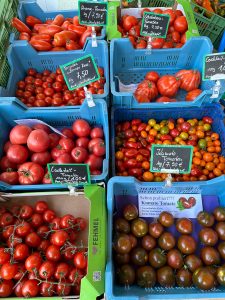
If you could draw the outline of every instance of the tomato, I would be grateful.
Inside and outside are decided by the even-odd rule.
[[[199,224],[205,227],[212,227],[214,223],[215,220],[213,215],[207,212],[201,211],[203,212],[199,212],[197,216],[197,220]]]
[[[81,47],[78,42],[76,42],[72,40],[68,40],[66,43],[66,49],[69,50],[76,50],[81,49]]]
[[[15,145],[24,144],[28,143],[27,142],[28,137],[32,130],[31,129],[31,128],[25,125],[16,125],[10,132],[9,138],[11,143]]]
[[[151,81],[145,79],[139,84],[134,94],[134,95],[139,103],[147,102],[151,102],[153,99],[157,97],[158,93],[158,91],[155,83]]]
[[[106,148],[104,142],[102,143],[96,143],[93,147],[93,154],[97,156],[104,156],[106,152]]]
[[[34,209],[36,213],[43,214],[47,209],[48,211],[48,206],[47,202],[43,201],[38,201],[35,205]]]
[[[165,10],[161,13],[169,15],[170,19],[169,21],[169,25],[172,25],[174,22],[176,18],[176,14],[174,10],[172,9],[167,9]]]
[[[21,164],[25,162],[28,159],[29,153],[26,147],[21,145],[13,145],[11,146],[10,146],[7,152],[7,158],[8,158],[10,162],[17,164]]]
[[[90,37],[91,37],[92,33],[93,32],[89,29],[87,29],[82,35],[80,38],[79,43],[79,45],[83,48],[85,44],[87,38]]]
[[[81,163],[85,161],[88,157],[88,153],[86,149],[82,147],[76,147],[72,150],[71,154],[73,159],[75,163]]]
[[[61,256],[60,249],[58,246],[54,245],[50,245],[47,249],[45,254],[47,259],[50,261],[56,262],[60,260]]]
[[[138,19],[136,17],[132,16],[126,16],[123,21],[123,28],[127,31],[128,31],[134,26],[138,24]]]
[[[7,262],[3,264],[1,268],[0,273],[1,278],[5,280],[9,280],[14,279],[12,278],[16,275],[18,268],[17,264],[13,264],[9,262]]]
[[[7,238],[8,240],[13,233],[14,231],[14,227],[13,225],[9,225],[5,228],[3,228],[2,235],[3,239],[7,240]]]
[[[201,76],[199,71],[197,70],[182,70],[178,72],[177,72],[175,76],[181,80],[180,88],[185,90],[189,92],[193,90],[199,89],[197,88],[199,87],[201,80]]]
[[[184,264],[183,257],[180,251],[176,249],[171,249],[167,254],[167,264],[174,269],[180,269],[182,268]]]
[[[8,251],[4,248],[0,248],[0,265],[2,265],[7,262],[9,262],[10,258],[11,257],[9,252],[6,252]]]
[[[165,40],[162,38],[153,38],[151,42],[151,45],[153,49],[159,49],[163,47]]]
[[[12,20],[11,25],[15,28],[20,32],[22,33],[23,32],[27,32],[25,33],[31,34],[31,30],[21,21],[17,18],[15,16]]]
[[[174,218],[172,214],[168,212],[164,211],[160,213],[158,220],[161,224],[162,225],[165,227],[169,227],[173,225],[174,223]]]
[[[47,210],[45,210],[43,214],[43,220],[47,223],[53,222],[52,221],[56,216],[54,211],[49,209]]]
[[[39,19],[33,16],[27,16],[26,19],[26,24],[31,27],[34,27],[35,24],[42,24],[42,21]]]
[[[158,80],[157,85],[158,90],[161,95],[169,97],[174,97],[177,93],[181,83],[181,81],[175,77],[171,75],[164,75]]]
[[[83,251],[76,253],[73,260],[75,267],[79,269],[86,269],[87,265],[87,253]]]
[[[185,264],[190,271],[193,272],[202,266],[202,262],[200,258],[197,256],[193,254],[186,256],[184,261],[185,263]]]
[[[54,284],[47,282],[42,282],[40,286],[40,294],[44,297],[50,297],[54,296],[56,287]]]
[[[64,153],[57,157],[56,162],[59,164],[64,164],[73,163],[73,159],[71,155],[68,153]]]
[[[176,241],[172,234],[169,232],[165,232],[159,237],[158,242],[158,244],[160,248],[167,251],[170,250],[175,247],[176,243]]]
[[[29,280],[25,281],[22,287],[22,293],[23,297],[28,298],[34,297],[38,295],[39,291],[39,288],[38,281],[33,279],[31,280]]]
[[[139,38],[135,46],[136,49],[145,49],[147,45],[147,42],[143,39],[140,38],[140,40]]]
[[[3,156],[0,160],[0,169],[3,171],[10,171],[15,170],[17,169],[17,165],[14,163],[10,162],[10,160],[6,157],[8,156]]]
[[[53,42],[54,46],[65,46],[68,39],[69,40],[74,40],[74,41],[78,39],[78,35],[75,32],[71,31],[64,30],[60,32],[59,32],[54,35],[54,40]]]
[[[22,259],[22,261],[26,259],[29,255],[29,249],[27,245],[25,244],[20,244],[16,246],[14,252],[14,259],[17,260],[21,261]]]
[[[65,278],[63,279],[67,278],[70,272],[70,268],[68,264],[66,263],[62,263],[64,262],[60,263],[57,266],[55,271],[54,276],[57,280],[59,280],[63,278]]]
[[[42,166],[46,166],[47,164],[51,162],[52,159],[50,153],[47,151],[43,151],[45,152],[33,153],[31,157],[31,161],[38,164]]]
[[[193,229],[193,225],[191,221],[192,220],[190,220],[186,218],[182,218],[178,219],[176,223],[176,227],[177,231],[181,233],[182,234],[191,234]]]
[[[53,275],[55,271],[55,264],[53,262],[49,261],[46,261],[42,263],[39,269],[39,275],[42,279],[46,279],[46,280],[51,278]]]
[[[183,268],[179,270],[176,275],[176,281],[178,286],[181,287],[191,287],[192,283],[192,273],[188,270],[184,268]]]
[[[36,248],[40,245],[41,241],[41,239],[37,233],[33,232],[32,232],[28,234],[25,239],[25,243],[30,247]]]
[[[188,24],[186,18],[187,17],[181,16],[180,16],[176,18],[174,22],[174,29],[179,32],[182,33],[186,32],[188,28]]]
[[[49,136],[48,135],[44,130],[40,129],[34,129],[30,134],[27,140],[27,145],[30,150],[34,152],[43,152],[47,150],[49,146],[50,142]]]
[[[54,35],[62,31],[62,28],[61,27],[57,25],[52,24],[44,27],[40,27],[38,31],[39,34],[46,34],[51,36],[52,37],[56,36]]]
[[[205,267],[200,267],[202,268],[199,268],[194,272],[192,278],[194,286],[202,290],[210,290],[215,287],[216,283],[214,275]]]
[[[3,227],[8,226],[14,224],[14,218],[12,214],[8,212],[5,212],[5,214],[4,212],[0,218],[0,226]]]
[[[63,128],[61,131],[62,134],[71,139],[75,138],[74,137],[74,134],[72,129],[68,128]]]
[[[88,122],[82,119],[79,119],[75,121],[72,126],[73,131],[76,136],[81,137],[85,137],[89,136],[90,132],[91,132],[91,128]]]
[[[59,141],[59,145],[69,153],[70,153],[72,149],[73,149],[75,144],[73,140],[69,138],[61,137]]]
[[[154,71],[151,71],[149,72],[145,75],[145,79],[149,80],[156,83],[160,77],[158,73]]]
[[[95,128],[91,129],[90,135],[91,139],[98,138],[102,138],[104,137],[104,133],[102,129],[103,128],[97,127],[93,127]]]
[[[179,43],[181,38],[180,33],[176,31],[172,32],[172,39],[174,43]]]
[[[45,41],[49,43],[51,42],[51,36],[50,34],[42,33],[43,34],[38,34],[34,36],[31,37],[30,41],[35,43],[37,41]]]
[[[34,41],[30,41],[30,44],[38,51],[49,51],[53,48],[52,47],[51,43],[47,42],[48,41],[38,40],[32,40]]]
[[[75,217],[69,214],[64,215],[61,219],[60,223],[60,227],[63,229],[68,228],[74,225],[75,225],[76,221],[75,223],[76,219],[74,218]]]
[[[68,240],[69,236],[67,232],[63,230],[58,230],[58,231],[52,234],[50,239],[51,243],[52,244],[60,247],[64,245],[67,240]]]
[[[80,36],[88,29],[84,26],[71,24],[68,26],[68,30],[73,31]]]
[[[68,285],[68,281],[66,280],[61,280],[61,281],[56,287],[56,293],[60,296],[68,296],[70,293],[71,289],[71,285]]]
[[[34,213],[31,218],[31,222],[32,226],[36,228],[40,227],[43,223],[44,222],[43,219],[42,215],[37,213]]]
[[[211,246],[215,246],[213,245],[217,244],[218,240],[218,235],[216,231],[215,231],[211,228],[204,228],[202,229],[201,229],[199,233],[199,237],[201,241],[204,245]]]
[[[77,217],[75,220],[75,231],[80,232],[78,231],[82,231],[86,229],[87,223],[85,219],[80,217]]]
[[[13,185],[17,185],[19,183],[19,179],[18,174],[17,172],[7,171],[8,172],[4,172],[0,174],[0,181],[2,181],[8,184]]]
[[[2,280],[0,283],[0,297],[2,298],[9,297],[13,292],[13,288],[14,284],[12,280]]]
[[[196,99],[202,92],[202,90],[198,89],[193,89],[193,90],[187,93],[185,99],[187,101],[192,101]]]
[[[141,28],[140,25],[136,25],[132,27],[131,27],[128,33],[130,37],[131,36],[138,37],[140,36],[140,32]]]
[[[131,265],[127,264],[124,265],[117,269],[116,273],[118,280],[119,284],[123,285],[124,286],[129,286],[133,284],[135,280],[135,271]]]
[[[100,138],[95,138],[91,139],[88,145],[88,149],[91,154],[93,151],[94,146],[97,144],[104,143],[104,141]]]
[[[88,164],[91,172],[97,170],[101,170],[103,164],[103,160],[102,157],[99,157],[93,154],[90,154],[88,158],[86,159],[84,163]]]
[[[76,141],[76,145],[77,147],[81,147],[87,149],[88,147],[89,142],[90,140],[86,137],[80,137],[82,138],[78,138]],[[92,131],[91,132],[92,134]]]
[[[177,245],[179,250],[184,254],[191,254],[195,252],[196,248],[196,242],[192,236],[185,235],[181,235],[178,239]]]
[[[61,14],[57,14],[59,15],[56,15],[52,23],[53,24],[60,26],[64,23],[65,20],[63,15]]]
[[[28,162],[21,165],[20,166],[18,170],[19,176],[19,183],[28,185],[31,184],[36,184],[41,182],[44,175],[44,169],[38,164],[32,162]]]
[[[157,270],[157,279],[159,283],[162,287],[173,287],[175,284],[175,276],[172,268],[168,266],[164,266]]]
[[[70,272],[68,278],[69,282],[71,282],[71,283],[80,285],[81,281],[81,279],[85,276],[85,272],[84,274],[83,270],[75,268],[73,268]]]

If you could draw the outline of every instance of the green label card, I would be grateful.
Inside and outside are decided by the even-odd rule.
[[[87,85],[92,82],[96,81],[101,78],[100,77],[97,66],[92,55],[91,54],[86,56],[85,56],[78,59],[70,62],[66,64],[60,66],[60,67],[69,90],[73,90]]]
[[[53,184],[69,184],[73,185],[78,186],[84,185],[90,183],[90,175],[89,166],[86,164],[48,164],[47,166],[50,177]]]
[[[170,19],[169,15],[157,14],[150,12],[144,12],[143,19],[142,17],[141,35],[145,36],[161,38],[165,38],[167,34]]]
[[[211,54],[207,55],[204,57],[203,66],[203,80],[216,80],[225,79],[225,53],[214,53],[216,54]]]
[[[86,1],[80,1],[78,2],[79,20],[80,24],[86,25],[89,26],[103,26],[107,25],[108,19],[108,2],[104,2]]]
[[[151,157],[150,168],[151,172],[156,172],[176,174],[181,174],[190,173],[191,169],[193,152],[193,146],[187,146],[165,145],[159,145],[155,144],[153,145],[152,146]]]

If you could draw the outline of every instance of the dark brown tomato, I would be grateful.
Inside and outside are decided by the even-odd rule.
[[[184,263],[183,257],[180,251],[176,249],[174,249],[170,250],[167,254],[167,264],[174,269],[181,269],[183,267]]]
[[[148,259],[148,254],[146,250],[140,247],[137,247],[132,250],[130,255],[132,263],[137,266],[143,266],[147,263]]]
[[[129,236],[125,234],[121,234],[116,238],[114,246],[116,252],[122,254],[129,253],[132,247],[131,246],[131,242]]]
[[[158,220],[161,224],[162,225],[165,227],[169,227],[173,225],[174,223],[174,218],[172,214],[168,212],[164,212],[166,211],[162,212],[161,212],[159,216]]]
[[[128,286],[133,284],[135,280],[135,272],[132,266],[128,264],[126,264],[117,269],[117,277],[119,284]]]
[[[217,265],[220,263],[220,257],[219,253],[215,248],[207,246],[201,249],[200,256],[203,262],[206,266]]]
[[[114,227],[117,232],[125,233],[129,233],[130,231],[130,225],[128,221],[122,218],[117,218],[114,223]]]
[[[196,250],[196,243],[195,239],[191,236],[185,235],[181,235],[178,239],[177,245],[179,250],[182,252],[180,253],[186,254],[186,255],[194,253]]]
[[[167,260],[166,256],[163,252],[162,249],[158,248],[155,248],[151,250],[149,254],[149,262],[152,267],[156,268],[160,268],[165,265]]]
[[[187,269],[183,268],[179,270],[178,271],[176,275],[176,282],[179,287],[190,287],[192,284],[192,273]]]
[[[193,226],[192,221],[187,218],[181,218],[177,220],[176,224],[176,228],[179,233],[184,234],[191,234],[193,230]]]
[[[155,286],[156,282],[156,273],[154,269],[150,266],[145,266],[138,268],[136,272],[137,283],[140,287],[147,288],[151,288]]]
[[[175,284],[175,277],[174,272],[172,268],[168,266],[164,266],[157,270],[157,279],[159,283],[162,287],[173,287]]]
[[[154,222],[154,223],[149,224],[149,233],[152,237],[157,238],[159,238],[162,233],[163,233],[164,229],[162,225],[158,222]]]
[[[144,249],[148,251],[153,250],[151,249],[155,248],[156,244],[156,240],[151,236],[149,235],[144,236],[141,240],[141,244]]]
[[[131,234],[128,235],[130,240],[132,249],[136,247],[138,242],[136,237]]]
[[[186,256],[184,260],[185,266],[187,266],[187,267],[192,273],[203,265],[201,259],[197,256],[193,254],[189,254],[191,255]]]
[[[219,237],[219,239],[225,241],[225,222],[218,222],[215,227],[215,229]]]
[[[169,232],[165,232],[159,237],[158,242],[159,246],[164,250],[170,250],[175,247],[176,243],[176,241],[173,235]]]
[[[131,230],[134,236],[135,235],[137,237],[142,237],[146,235],[148,231],[148,226],[147,222],[144,219],[138,218],[134,220],[133,220],[131,224]]]
[[[204,245],[211,246],[215,246],[218,241],[218,235],[216,231],[211,228],[205,228],[201,229],[199,233],[199,237],[201,241]]]
[[[124,254],[116,253],[115,256],[115,260],[117,265],[119,265],[128,264],[130,260],[130,255],[128,253]]]
[[[225,221],[225,207],[218,207],[214,209],[213,214],[216,220],[216,221],[220,222]]]
[[[225,286],[225,266],[221,266],[217,269],[216,276],[217,280],[220,285]]]
[[[126,220],[130,221],[136,219],[138,216],[138,210],[136,206],[132,204],[129,204],[125,206],[123,210],[123,215]]]
[[[222,259],[225,260],[225,242],[221,242],[219,243],[217,248]]]
[[[192,277],[193,284],[194,284],[196,288],[198,288],[202,290],[209,290],[215,287],[215,276],[205,267],[200,267],[202,268],[198,268],[194,273]]]
[[[199,224],[205,227],[212,227],[214,223],[215,220],[213,215],[207,212],[203,211],[198,213],[197,218]]]

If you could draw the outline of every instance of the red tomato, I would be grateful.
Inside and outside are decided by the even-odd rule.
[[[86,269],[87,265],[87,253],[83,251],[76,253],[73,260],[75,267],[79,269]]]
[[[185,44],[187,40],[186,35],[186,33],[185,33],[181,35],[181,40],[179,41],[183,44]]]
[[[49,43],[51,43],[51,40],[52,38],[50,34],[46,34],[42,33],[43,34],[38,34],[34,36],[31,37],[30,41],[35,43],[37,41],[45,41]]]
[[[25,263],[25,267],[28,272],[33,272],[31,271],[37,270],[39,269],[42,263],[42,260],[39,254],[35,253],[31,254],[26,260]]]
[[[68,264],[63,262],[62,262],[58,264],[55,271],[54,276],[57,280],[59,280],[63,278],[65,279],[69,274],[70,268]]]
[[[50,143],[49,148],[51,149],[57,146],[59,141],[60,137],[58,134],[54,133],[50,133],[49,135]]]
[[[71,24],[68,26],[68,30],[74,31],[76,33],[80,36],[85,32],[87,28],[84,26]]]
[[[64,215],[61,219],[60,226],[62,229],[69,228],[75,224],[75,220],[74,216],[70,215],[71,214],[68,214]]]
[[[182,33],[186,32],[188,28],[188,24],[186,19],[187,18],[183,16],[179,16],[179,18],[178,16],[174,22],[174,29],[179,32]]]
[[[199,89],[195,89],[191,91],[186,94],[186,101],[192,101],[196,99],[202,92],[203,91]]]
[[[176,95],[179,89],[181,82],[180,80],[175,77],[171,75],[164,75],[159,79],[157,83],[157,87],[159,91],[159,92],[162,96],[173,97]]]
[[[36,184],[41,182],[43,178],[44,174],[44,169],[38,164],[31,162],[26,162],[28,163],[21,164],[18,170],[19,176],[19,183],[28,185],[31,184]]]
[[[26,24],[31,27],[34,27],[35,24],[42,24],[42,21],[39,19],[33,16],[27,16],[26,19]]]
[[[8,251],[4,248],[0,248],[0,265],[2,265],[7,262],[9,262],[10,258],[11,257],[9,252],[6,252]]]
[[[90,136],[92,139],[97,138],[102,138],[104,137],[104,133],[102,129],[103,128],[97,127],[96,127],[92,129],[90,133]]]
[[[123,28],[127,31],[128,31],[134,26],[138,24],[138,19],[136,17],[132,16],[126,16],[123,20]]]
[[[4,172],[0,174],[0,181],[2,181],[8,184],[13,185],[17,185],[19,181],[19,177],[17,172],[9,171],[5,172]]]
[[[140,25],[136,25],[132,27],[131,28],[128,33],[130,37],[131,36],[138,37],[140,36],[140,32],[141,28]]]
[[[16,125],[10,132],[9,138],[11,143],[16,145],[17,144],[26,144],[27,142],[28,137],[32,130],[31,129],[31,128],[25,125]]]
[[[185,90],[189,92],[193,90],[198,89],[199,86],[201,81],[201,75],[199,71],[197,70],[182,70],[178,72],[177,72],[175,76],[181,80],[180,88]]]
[[[51,297],[55,295],[56,284],[55,286],[54,284],[47,282],[42,282],[40,286],[40,294],[44,297]]]
[[[148,8],[144,8],[141,10],[141,14],[142,18],[145,12],[150,12],[152,11]]]
[[[73,149],[75,145],[74,141],[70,138],[67,138],[61,137],[59,141],[59,145],[69,153],[70,153],[72,149]]]
[[[68,296],[70,293],[71,289],[71,285],[68,285],[68,281],[64,279],[65,280],[61,280],[61,284],[60,282],[56,287],[56,294],[60,296]]]
[[[176,14],[173,9],[167,9],[165,10],[161,13],[166,14],[170,16],[170,20],[169,23],[171,26],[174,22],[176,18]]]
[[[21,164],[25,162],[28,159],[29,153],[26,147],[21,145],[11,145],[7,152],[7,158],[8,158],[10,162],[17,164]]]
[[[77,50],[82,49],[78,42],[76,42],[72,40],[68,40],[66,43],[66,49],[69,50]]]
[[[12,145],[10,141],[7,141],[5,144],[3,149],[6,154],[7,152],[11,145]]]
[[[20,221],[22,222],[18,224],[16,230],[16,234],[20,237],[24,237],[28,235],[32,230],[32,228],[30,224],[31,223],[29,223],[25,221]]]
[[[171,41],[165,41],[165,42],[162,48],[165,49],[169,48],[173,48],[173,42]]]
[[[44,253],[45,253],[47,249],[50,245],[50,241],[43,239],[45,240],[42,240],[38,248],[38,250]]]
[[[42,263],[39,269],[39,275],[42,279],[46,279],[46,280],[51,278],[53,275],[55,271],[55,264],[53,262],[49,261],[46,261]]]
[[[51,36],[52,37],[56,36],[54,35],[62,31],[62,28],[60,26],[52,24],[49,25],[44,27],[40,27],[38,31],[39,34],[46,34]]]
[[[73,163],[73,159],[71,155],[69,153],[65,153],[61,155],[56,158],[56,162],[59,164],[62,164]]]
[[[88,164],[90,169],[90,171],[95,171],[96,169],[99,170],[101,169],[103,164],[103,160],[102,157],[99,157],[93,154],[92,153],[84,163]]]
[[[87,149],[88,147],[89,142],[90,140],[86,137],[80,137],[82,138],[78,138],[76,141],[76,146],[78,147],[82,147]],[[92,131],[95,129],[92,129],[91,132],[90,136],[91,135],[94,135],[94,133],[92,134]],[[96,132],[95,133],[96,135]]]
[[[86,229],[87,223],[85,219],[80,217],[77,217],[75,220],[76,224],[76,228],[75,228],[77,232],[78,232],[82,231]]]
[[[58,14],[54,19],[52,23],[53,24],[60,26],[64,23],[65,19],[63,15],[62,14]]]
[[[51,261],[55,262],[59,261],[61,257],[60,248],[54,245],[50,245],[47,249],[45,254],[47,259]]]
[[[8,212],[5,212],[5,214],[4,212],[0,218],[0,226],[3,227],[11,225],[14,223],[14,219],[12,214]]]
[[[27,145],[30,150],[34,152],[43,152],[47,150],[49,146],[50,142],[49,136],[48,135],[44,130],[40,129],[34,129],[30,134],[27,140]]]
[[[41,40],[32,40],[34,41],[30,41],[30,44],[38,51],[50,51],[52,48],[52,44],[48,42]]]
[[[149,72],[145,75],[145,79],[149,80],[156,83],[160,77],[158,73],[154,71],[151,71]]]
[[[44,176],[42,182],[44,184],[51,184],[52,183],[49,173],[47,172]]]
[[[39,292],[39,288],[38,281],[33,279],[31,280],[29,280],[25,281],[22,287],[22,293],[23,297],[28,298],[35,297],[37,296]]]
[[[88,153],[86,149],[82,147],[76,147],[72,150],[71,155],[75,163],[82,163],[87,159],[88,155]]]
[[[74,134],[72,129],[68,128],[65,128],[61,130],[62,134],[71,139],[75,138],[74,137]]]
[[[15,28],[20,32],[25,32],[29,34],[31,34],[31,30],[25,25],[27,24],[25,24],[17,18],[16,17],[12,19],[12,21],[11,25]]]
[[[85,276],[85,272],[84,274],[83,270],[75,268],[73,268],[70,272],[68,278],[68,279],[71,283],[80,285],[81,281],[81,279]]]
[[[25,244],[20,244],[16,246],[14,252],[14,259],[17,260],[22,261],[26,259],[29,255],[29,249],[27,245]]]
[[[67,240],[68,240],[69,236],[67,232],[63,230],[59,230],[51,235],[51,239],[50,240],[52,244],[60,247],[64,245]]]
[[[40,165],[45,166],[49,163],[51,162],[52,158],[51,159],[51,154],[47,151],[43,151],[45,152],[33,153],[31,157],[31,161]]]
[[[40,243],[41,243],[41,239],[37,233],[33,232],[32,232],[28,234],[25,239],[25,243],[30,247],[35,248],[39,247]]]
[[[153,38],[151,42],[151,45],[153,49],[159,49],[163,47],[165,40],[162,38]]]
[[[72,126],[72,129],[75,135],[79,137],[85,137],[89,136],[90,132],[91,132],[91,128],[88,122],[82,119],[79,119],[75,121]]]
[[[31,218],[31,222],[32,226],[36,228],[40,227],[43,223],[44,222],[43,219],[42,215],[37,213],[34,213]]]
[[[103,143],[96,143],[93,148],[93,154],[97,156],[104,156],[106,152],[106,149],[104,141]]]
[[[50,223],[56,216],[54,211],[49,209],[47,210],[45,210],[43,214],[43,218],[46,223]]]
[[[17,169],[17,165],[11,162],[10,161],[7,157],[8,156],[3,156],[0,160],[0,169],[3,171],[13,170],[14,168],[14,170]]]
[[[0,273],[1,278],[5,280],[9,280],[14,279],[12,278],[16,275],[18,268],[17,264],[9,263],[11,262],[7,262],[3,264],[1,268]]]
[[[156,100],[156,102],[176,102],[177,100],[176,99],[172,99],[168,97],[164,96],[161,97]]]
[[[87,29],[82,35],[80,38],[79,43],[79,45],[83,48],[85,44],[88,37],[91,37],[92,33],[93,32],[89,29]]]
[[[157,97],[158,93],[158,91],[155,83],[151,81],[145,79],[140,83],[139,83],[137,88],[134,94],[135,97],[139,103],[147,102],[151,102],[153,99]]]
[[[64,31],[59,32],[54,35],[54,39],[53,43],[55,47],[61,46],[65,46],[67,41],[70,40],[76,41],[78,39],[78,35],[74,32],[72,31],[68,31],[64,30]]]
[[[40,214],[43,214],[47,209],[48,211],[48,206],[47,202],[43,201],[38,201],[35,205],[34,209],[35,211],[36,212]]]
[[[13,288],[14,284],[12,280],[2,280],[0,283],[0,297],[2,298],[9,297],[13,292]]]
[[[145,49],[147,45],[147,42],[143,39],[139,39],[136,44],[135,47],[137,49]]]
[[[172,38],[173,42],[178,43],[180,42],[181,36],[179,32],[175,31],[173,32],[172,33]]]
[[[42,238],[47,238],[48,236],[49,229],[48,226],[44,225],[40,226],[37,230],[37,234]]]

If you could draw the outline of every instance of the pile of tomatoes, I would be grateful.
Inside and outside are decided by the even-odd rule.
[[[115,141],[116,173],[120,176],[133,176],[142,181],[155,181],[159,182],[165,180],[167,174],[150,172],[150,160],[152,144],[177,145],[190,145],[194,147],[194,152],[192,162],[191,174],[174,175],[174,180],[179,181],[192,181],[212,179],[225,174],[225,158],[220,155],[221,151],[221,144],[219,134],[212,131],[213,118],[206,116],[201,119],[203,120],[191,119],[186,121],[182,118],[165,120],[158,122],[154,119],[150,119],[147,123],[139,119],[134,119],[130,121],[123,122],[116,125],[116,136]]]
[[[56,51],[77,50],[81,49],[85,46],[86,39],[92,35],[92,27],[81,25],[80,26],[78,16],[74,16],[73,18],[63,18],[65,17],[59,13],[53,20],[49,19],[44,23],[39,19],[33,16],[26,16],[26,24],[17,18],[12,18],[12,26],[18,30],[20,34],[19,36],[19,40],[27,40],[33,48],[39,51]],[[101,27],[95,27],[96,34],[101,36]]]
[[[152,101],[159,102],[174,102],[178,101],[175,98],[179,90],[181,89],[187,92],[186,97],[186,101],[192,101],[203,92],[198,88],[201,82],[201,73],[197,70],[180,70],[174,75],[166,75],[160,76],[157,72],[153,71],[148,72],[145,76],[145,78],[142,82],[138,84],[136,91],[134,93],[135,97],[139,103],[147,103]]]
[[[163,10],[159,8],[152,10],[153,13],[160,14],[166,14],[170,16],[169,26],[168,31],[166,38],[152,38],[151,45],[152,49],[169,48],[181,48],[186,42],[186,32],[188,29],[188,24],[186,18],[180,10],[176,10],[170,9]],[[128,37],[133,46],[137,49],[145,49],[147,46],[147,37],[141,36],[141,31],[142,19],[139,19],[134,16],[124,15],[121,19],[118,26],[118,31],[120,32],[122,37]],[[151,12],[150,8],[144,8],[141,12],[141,16],[143,17],[144,12]]]
[[[67,214],[61,217],[57,216],[54,210],[50,209],[46,201],[38,201],[33,208],[31,205],[15,205],[8,209],[1,207],[0,212],[1,243],[0,250],[0,297],[3,298],[13,295],[26,298],[35,297],[38,295],[45,297],[57,296],[79,295],[81,280],[87,273],[87,249],[83,246],[79,236],[81,232],[85,230],[87,226],[87,221],[83,218]]]
[[[202,227],[198,234],[198,241],[193,237],[194,225],[190,219],[184,218],[176,219],[176,223],[172,214],[168,212],[161,212],[157,220],[149,223],[144,219],[138,217],[138,209],[134,204],[129,204],[124,207],[122,217],[117,217],[114,222],[114,261],[117,267],[116,274],[116,278],[118,283],[125,286],[133,285],[135,283],[139,286],[145,288],[151,288],[158,284],[166,288],[177,286],[184,288],[193,286],[203,290],[209,290],[214,288],[219,285],[225,286],[225,266],[221,264],[225,257],[225,207],[216,207],[212,214],[202,210],[197,216],[197,221]],[[199,256],[197,252],[201,241],[201,247]]]
[[[0,161],[0,180],[12,185],[21,184],[25,185],[38,184],[50,184],[51,180],[46,167],[48,163],[64,164],[69,163],[84,163],[88,164],[92,175],[100,175],[102,171],[103,160],[106,152],[104,140],[104,133],[101,127],[91,127],[87,121],[82,119],[78,119],[73,123],[72,128],[65,128],[61,130],[62,135],[50,131],[49,126],[42,124],[37,124],[31,128],[25,125],[17,125],[10,130],[9,139],[4,146],[4,154]]]
[[[17,84],[16,96],[25,104],[29,107],[36,107],[59,106],[71,105],[74,106],[81,105],[85,98],[85,92],[83,87],[77,89],[72,91],[69,91],[63,76],[60,68],[57,68],[55,73],[45,69],[42,73],[38,73],[35,69],[32,68],[27,70],[27,75],[24,80],[20,80]],[[103,68],[98,67],[98,71],[101,77],[98,81],[93,82],[87,85],[87,90],[93,94],[104,94],[104,85],[106,81]]]

